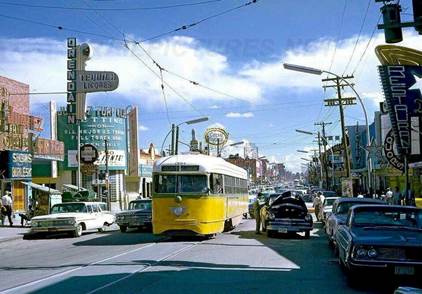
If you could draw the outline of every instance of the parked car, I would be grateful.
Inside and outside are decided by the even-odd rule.
[[[325,230],[329,240],[329,244],[336,246],[334,238],[336,232],[339,225],[342,225],[346,223],[346,218],[349,210],[352,206],[362,204],[386,204],[384,201],[376,199],[366,198],[343,197],[336,200],[333,204],[331,213],[328,217],[325,223]]]
[[[83,231],[92,230],[96,229],[101,232],[108,226],[109,226],[115,222],[115,216],[107,211],[102,211],[101,206],[104,203],[92,202],[68,202],[66,203],[56,204],[52,206],[50,214],[48,215],[39,216],[32,218],[31,225],[30,234],[43,233],[49,233],[66,232],[75,237],[80,237]]]
[[[295,195],[290,191],[288,191],[275,197],[273,201],[266,204],[261,211],[263,231],[267,231],[267,235],[271,236],[275,233],[305,232],[305,237],[308,238],[313,227],[313,223],[312,216],[309,214],[304,201],[302,197]]]
[[[335,237],[339,250],[339,261],[352,276],[357,273],[361,273],[368,269],[373,274],[376,272],[382,272],[383,276],[392,275],[401,275],[419,277],[422,273],[422,209],[413,207],[385,205],[358,205],[350,208],[347,218],[346,224],[339,227]]]
[[[129,209],[118,213],[116,216],[116,222],[119,226],[121,232],[126,232],[128,228],[141,228],[152,229],[152,201],[149,199],[143,199],[141,200],[134,200],[129,203]]]
[[[331,214],[334,202],[341,197],[325,197],[323,203],[322,202],[323,210],[323,221],[325,222],[330,214]]]

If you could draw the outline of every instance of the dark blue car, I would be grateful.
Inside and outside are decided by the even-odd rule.
[[[339,252],[339,261],[350,274],[363,273],[368,270],[372,273],[376,273],[373,271],[382,271],[384,275],[403,275],[416,277],[422,275],[422,209],[413,207],[394,206],[382,205],[359,205],[351,208],[349,211],[346,224],[339,227],[335,236]]]

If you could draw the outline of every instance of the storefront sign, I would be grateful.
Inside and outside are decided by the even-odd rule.
[[[0,160],[2,168],[1,169],[1,173],[7,178],[32,178],[32,156],[29,152],[13,151],[4,151],[0,153]]]
[[[226,130],[222,128],[217,128],[213,127],[211,128],[207,128],[205,132],[205,139],[206,143],[207,143],[214,146],[222,146],[226,144],[229,136]]]
[[[76,89],[76,85],[74,81],[76,77],[77,63],[77,50],[76,38],[67,38],[67,49],[68,47],[67,54],[67,81],[68,79],[67,86],[67,124],[76,124],[76,96],[77,94]]]
[[[97,92],[112,91],[117,89],[119,83],[119,79],[116,73],[108,71],[77,71],[76,76],[76,88],[78,92],[88,93],[93,92]]]
[[[404,163],[396,153],[395,146],[395,139],[393,135],[393,131],[391,129],[386,136],[385,138],[384,145],[384,150],[385,156],[391,166],[403,172],[404,172]]]
[[[399,155],[409,155],[411,152],[411,121],[413,117],[422,117],[422,67],[418,66],[411,66],[395,65],[393,66],[379,66],[379,70],[386,100],[387,107],[398,149]]]
[[[86,120],[81,122],[81,145],[90,144],[96,147],[99,154],[98,163],[101,169],[105,169],[105,141],[106,139],[109,151],[109,168],[112,170],[122,170],[126,169],[127,142],[126,131],[126,126],[125,109],[108,107],[98,107],[94,108],[89,108],[86,114]],[[77,125],[67,125],[67,112],[62,110],[57,112],[58,134],[58,140],[63,141],[65,148],[65,158],[63,168],[67,169],[74,169],[77,165],[76,157],[77,143]]]
[[[129,141],[130,145],[129,162],[128,161],[129,167],[129,175],[132,176],[138,176],[139,174],[138,167],[139,163],[139,159],[138,136],[138,112],[136,107],[135,106],[128,114],[129,133],[130,139]]]
[[[53,140],[41,138],[37,138],[35,141],[34,152],[34,158],[39,159],[53,160],[62,161],[64,160],[64,143],[56,140]]]

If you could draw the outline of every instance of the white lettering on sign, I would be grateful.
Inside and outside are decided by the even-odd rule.
[[[28,167],[12,167],[12,178],[29,177],[33,176],[32,175],[32,168]]]
[[[31,154],[17,153],[13,153],[12,157],[13,163],[32,163],[32,156]]]

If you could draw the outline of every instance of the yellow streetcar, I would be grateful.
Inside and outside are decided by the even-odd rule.
[[[238,225],[248,210],[247,172],[243,169],[225,161],[224,159],[200,154],[191,154],[187,155],[176,155],[162,158],[154,164],[153,175],[153,190],[152,197],[153,213],[152,217],[154,234],[162,234],[180,236],[198,235],[203,236],[211,236]]]

